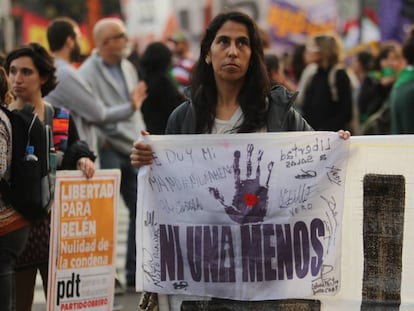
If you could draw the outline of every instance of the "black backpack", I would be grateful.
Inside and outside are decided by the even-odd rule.
[[[9,118],[12,129],[12,150],[11,173],[9,182],[5,181],[4,179],[0,181],[0,192],[5,203],[9,203],[28,220],[35,220],[41,218],[49,213],[53,197],[53,182],[49,175],[49,154],[51,134],[50,128],[44,125],[33,111],[33,106],[27,105],[21,110],[16,110],[10,111],[6,108],[0,105],[1,108]],[[26,149],[28,145],[34,146],[34,153],[38,161],[25,161]]]

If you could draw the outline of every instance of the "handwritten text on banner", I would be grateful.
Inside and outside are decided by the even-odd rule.
[[[140,236],[142,240],[137,242],[137,270],[138,288],[161,293],[193,294],[244,300],[262,300],[311,296],[319,294],[335,295],[340,289],[341,226],[344,189],[349,142],[340,139],[336,133],[324,132],[308,132],[304,133],[272,133],[263,134],[152,136],[148,138],[154,152],[154,165],[140,170],[138,181],[138,217],[144,221],[137,222],[137,240]]]

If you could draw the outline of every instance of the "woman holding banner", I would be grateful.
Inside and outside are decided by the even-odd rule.
[[[217,15],[209,25],[201,42],[200,56],[194,68],[191,83],[191,92],[187,92],[189,99],[177,108],[171,115],[167,125],[166,134],[208,134],[263,132],[301,131],[313,130],[307,123],[292,107],[297,94],[288,92],[284,87],[278,86],[271,88],[271,84],[268,78],[264,61],[263,50],[257,26],[250,17],[240,12],[229,12]],[[137,167],[152,164],[152,154],[151,147],[140,140],[134,143],[131,155],[131,163]],[[350,136],[350,132],[340,130],[339,135],[345,139]]]
[[[266,132],[301,131],[311,131],[312,129],[308,124],[292,107],[297,95],[288,91],[282,86],[271,87],[265,66],[262,43],[256,23],[248,16],[243,13],[234,11],[217,15],[208,26],[202,39],[199,58],[193,70],[191,81],[191,92],[187,92],[189,99],[178,107],[171,115],[167,123],[166,134],[216,134]],[[152,164],[153,160],[151,146],[141,141],[136,141],[133,146],[131,156],[131,163],[136,167]],[[170,310],[179,310],[180,299],[176,294],[169,297]],[[347,131],[339,131],[339,135],[346,139],[351,134]],[[186,300],[197,298],[186,296]],[[146,131],[142,135],[149,135]]]

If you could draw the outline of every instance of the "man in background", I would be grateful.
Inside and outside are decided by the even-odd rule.
[[[80,138],[86,141],[91,149],[96,153],[98,152],[97,139],[97,133],[94,125],[115,122],[127,119],[136,111],[140,109],[145,94],[145,90],[141,90],[141,100],[139,97],[134,100],[125,100],[121,103],[115,106],[106,106],[102,101],[76,70],[72,64],[80,60],[80,32],[78,24],[73,20],[67,17],[61,17],[52,21],[48,27],[47,32],[47,37],[51,52],[54,57],[57,70],[56,74],[59,82],[56,88],[45,97],[46,101],[50,102],[53,106],[65,108],[69,110],[75,122]]]
[[[191,54],[190,47],[190,43],[187,38],[183,33],[177,33],[168,39],[173,44],[172,49],[174,57],[172,70],[171,71],[172,76],[177,83],[179,89],[182,93],[185,87],[189,85],[191,71],[195,62]]]
[[[138,80],[135,68],[126,58],[129,54],[128,39],[124,23],[119,18],[105,18],[98,21],[93,28],[93,37],[96,48],[80,67],[79,72],[93,90],[103,101],[105,106],[115,109],[124,103],[133,101],[137,92]],[[137,110],[128,118],[119,122],[108,121],[99,124],[100,135],[99,152],[101,167],[105,169],[116,168],[121,169],[121,194],[129,211],[129,222],[126,265],[126,277],[127,287],[135,287],[135,269],[136,263],[135,240],[135,229],[137,186],[137,170],[131,166],[129,155],[133,142],[145,127],[141,113]]]

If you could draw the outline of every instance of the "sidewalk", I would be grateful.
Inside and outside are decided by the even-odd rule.
[[[115,301],[115,305],[119,308],[114,308],[113,311],[119,310],[126,311],[137,311],[140,297],[140,293],[125,293],[125,294],[118,296],[116,296]],[[34,304],[32,308],[32,311],[45,311],[46,309],[46,305],[44,300],[43,298],[43,302],[39,302],[35,303]]]
[[[116,265],[119,278],[122,284],[125,284],[125,268],[124,270],[126,251],[126,245],[128,225],[128,211],[121,199],[118,212],[118,224],[117,247],[117,254]],[[137,311],[140,297],[140,293],[134,293],[126,292],[122,295],[117,295],[115,298],[115,305],[121,307],[121,309],[116,308],[112,311],[120,310],[125,311]],[[46,311],[46,304],[41,283],[41,279],[39,275],[37,276],[34,300],[32,311]]]

